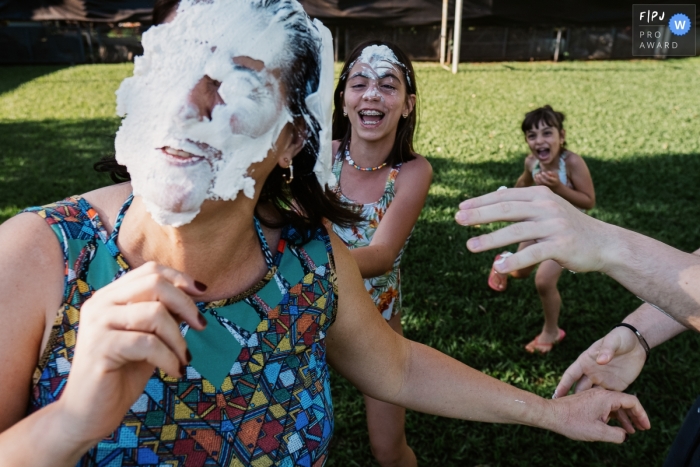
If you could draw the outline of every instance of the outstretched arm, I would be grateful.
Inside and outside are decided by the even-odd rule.
[[[481,252],[518,242],[534,240],[534,244],[520,251],[495,267],[498,271],[505,274],[552,258],[568,269],[579,272],[592,271],[604,272],[643,299],[661,308],[686,327],[700,330],[700,257],[679,250],[643,235],[599,221],[578,211],[569,203],[545,187],[503,190],[462,202],[456,217],[457,222],[463,225],[483,224],[499,221],[517,222],[491,233],[470,239],[466,246],[473,252]]]
[[[333,242],[339,288],[338,315],[327,336],[329,362],[364,393],[381,400],[423,412],[461,419],[499,423],[517,423],[549,429],[575,439],[623,442],[626,429],[605,425],[613,412],[624,409],[639,429],[649,428],[649,421],[638,400],[632,396],[603,390],[592,391],[552,401],[513,387],[467,366],[429,347],[407,340],[393,331],[377,312],[363,286],[358,269],[340,241],[333,235]],[[626,425],[627,432],[634,432],[632,425]]]

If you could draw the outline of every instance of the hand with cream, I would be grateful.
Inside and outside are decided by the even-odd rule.
[[[455,218],[460,225],[488,224],[492,222],[505,221],[515,223],[496,231],[469,239],[466,248],[475,253],[498,248],[518,242],[531,241],[535,242],[494,266],[499,273],[508,273],[551,258],[565,268],[576,272],[599,271],[607,274],[644,300],[655,305],[689,328],[700,329],[700,257],[686,253],[647,237],[600,221],[583,213],[546,187],[530,187],[499,191],[461,202]]]

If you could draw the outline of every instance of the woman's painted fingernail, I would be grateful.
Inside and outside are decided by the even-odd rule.
[[[556,389],[552,395],[551,399],[557,399],[558,395],[557,397]]]
[[[201,326],[206,327],[208,323],[206,318],[205,318],[203,314],[198,314],[198,319]]]
[[[187,366],[186,365],[182,365],[180,369],[181,377],[184,377],[186,374],[186,370]]]
[[[191,362],[193,357],[192,356],[190,351],[188,350],[190,349],[186,349],[186,354],[187,362],[189,363]]]
[[[206,291],[208,287],[204,284],[203,283],[198,281],[194,281],[194,284],[197,289],[202,292]]]

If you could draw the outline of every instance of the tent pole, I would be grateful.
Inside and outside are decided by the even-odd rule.
[[[454,33],[453,47],[452,62],[452,73],[455,74],[458,72],[458,68],[460,56],[461,36],[462,22],[463,0],[456,0],[455,20]]]
[[[447,34],[448,12],[449,0],[443,0],[442,19],[441,27],[440,44],[440,65],[444,66],[446,62],[447,48]]]
[[[557,28],[557,34],[556,43],[553,62],[558,62],[559,58],[561,42],[562,34],[562,28]]]

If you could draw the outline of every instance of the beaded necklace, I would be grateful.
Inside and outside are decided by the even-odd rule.
[[[349,147],[351,142],[349,140],[344,151],[345,156],[345,160],[353,167],[358,170],[363,171],[376,171],[381,169],[387,165],[387,162],[375,167],[362,167],[356,164],[352,158],[351,159]]]

